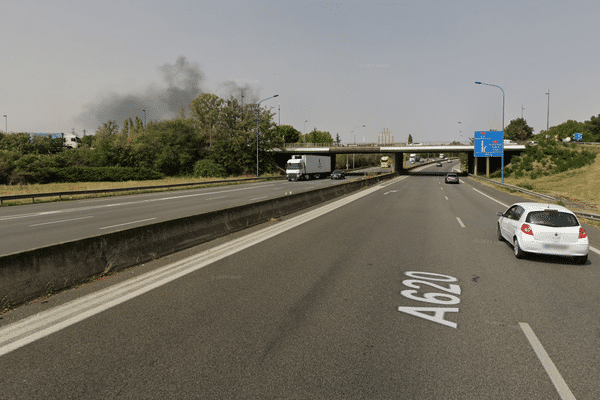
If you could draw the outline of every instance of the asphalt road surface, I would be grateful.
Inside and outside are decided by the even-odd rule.
[[[11,254],[54,244],[90,237],[152,223],[169,220],[282,196],[288,193],[295,193],[345,182],[328,179],[292,182],[285,180],[194,189],[110,197],[71,201],[33,204],[0,208],[0,255]],[[349,176],[345,181],[362,178],[359,176]]]
[[[16,309],[0,318],[0,399],[70,398],[343,399],[600,399],[600,294],[600,254],[591,251],[586,266],[550,256],[516,259],[509,244],[496,240],[496,214],[521,198],[486,187],[468,178],[458,185],[445,185],[442,176],[404,176],[381,185],[211,243]],[[599,249],[599,231],[586,225],[592,245]]]

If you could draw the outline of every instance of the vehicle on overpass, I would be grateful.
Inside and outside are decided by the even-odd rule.
[[[533,253],[573,257],[578,264],[585,264],[588,258],[589,242],[587,233],[578,220],[574,213],[565,207],[553,204],[529,202],[514,203],[503,213],[498,212],[497,233],[498,240],[508,242],[513,245],[515,257],[522,258],[529,253]]]
[[[391,165],[391,161],[389,156],[382,156],[380,160],[381,166],[381,168],[389,168]]]
[[[286,174],[288,181],[295,181],[303,179],[308,180],[315,178],[316,179],[323,178],[329,176],[332,170],[331,167],[331,159],[329,156],[301,155],[295,155],[286,162]]]

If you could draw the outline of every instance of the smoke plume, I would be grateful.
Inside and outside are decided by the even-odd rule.
[[[184,56],[180,56],[174,64],[164,64],[158,68],[163,76],[164,83],[163,87],[153,84],[149,85],[142,93],[132,94],[119,94],[113,93],[95,103],[88,104],[83,112],[76,118],[76,122],[95,132],[97,127],[110,120],[115,120],[121,127],[125,119],[138,117],[143,120],[145,111],[147,120],[160,120],[177,116],[182,107],[187,107],[202,91],[202,84],[204,77],[197,64],[188,62]]]
[[[240,85],[234,80],[229,80],[219,85],[218,92],[221,98],[228,99],[232,97],[237,100],[238,104],[247,104],[256,103],[260,100],[259,97],[259,88],[253,87],[247,82],[241,85]]]

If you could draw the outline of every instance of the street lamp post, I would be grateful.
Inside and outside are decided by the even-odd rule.
[[[256,176],[258,179],[259,175],[259,106],[262,102],[278,96],[277,94],[275,95],[270,97],[262,100],[257,103],[256,108]]]
[[[549,106],[550,94],[550,90],[547,90],[549,91],[545,94],[548,96],[548,100],[547,115],[547,132],[546,130],[547,134],[549,130]]]
[[[366,127],[366,125],[360,125],[356,127],[351,131],[351,134],[353,134],[356,129],[360,127]],[[355,153],[353,153],[353,169],[355,169]],[[354,134],[354,143],[356,146],[356,134]]]
[[[143,110],[144,116],[144,128],[145,130],[147,126],[146,121],[146,111],[145,109]]]
[[[503,95],[502,116],[502,130],[504,136],[504,120],[505,100],[505,93],[503,89],[500,86],[481,82],[478,81],[474,83],[476,84],[480,84],[497,87],[498,88],[502,91]],[[504,151],[502,152],[501,163],[501,183],[504,183]]]
[[[7,116],[5,113],[3,116],[5,119],[5,133],[8,134],[7,125]]]

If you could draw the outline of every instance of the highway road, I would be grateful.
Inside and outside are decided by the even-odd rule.
[[[592,251],[586,266],[551,257],[514,258],[511,246],[496,239],[496,213],[522,198],[498,191],[465,177],[460,185],[445,185],[442,176],[403,176],[377,186],[245,231],[13,310],[0,318],[0,399],[71,398],[344,399],[600,399],[600,323],[597,317],[600,313],[600,255]],[[600,232],[586,225],[592,245],[599,249]]]
[[[345,181],[327,179],[292,182],[285,180],[163,192],[157,192],[134,195],[120,196],[51,203],[36,203],[22,206],[0,207],[0,255],[10,254],[45,246],[90,237],[152,223],[174,219],[282,196],[288,193],[295,193],[319,188],[361,178],[360,176],[349,176]]]

